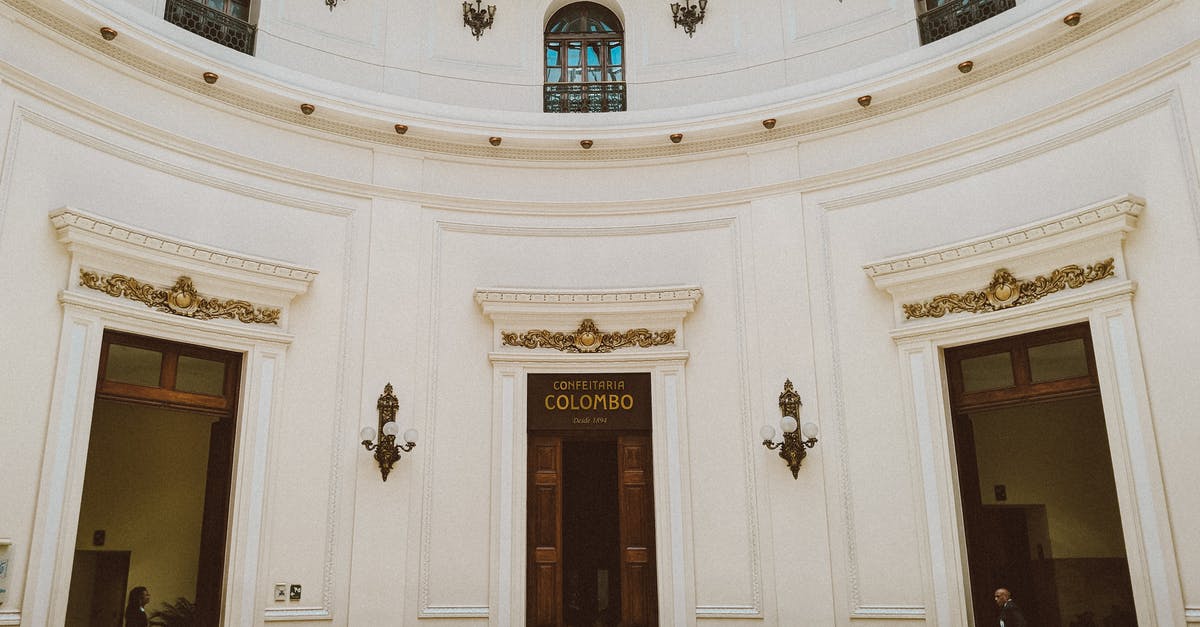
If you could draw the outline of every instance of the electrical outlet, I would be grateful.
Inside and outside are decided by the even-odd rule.
[[[274,600],[278,602],[279,601],[287,601],[287,583],[276,583],[274,586]]]
[[[302,586],[299,584],[291,584],[289,592],[289,599],[292,601],[297,601],[301,600],[301,594]]]

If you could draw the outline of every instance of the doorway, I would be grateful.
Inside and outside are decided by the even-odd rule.
[[[1030,624],[1051,627],[1135,627],[1133,596],[1089,326],[1085,323],[946,350],[955,452],[966,542],[972,604],[976,625],[992,624],[998,612],[992,592],[1006,587]]]
[[[192,624],[216,627],[220,618],[241,354],[109,331],[103,336],[96,397],[94,402],[66,624],[109,625],[92,619],[98,603],[106,616],[115,595],[121,611],[130,588],[145,585],[153,597],[147,613],[163,610],[190,617]],[[106,573],[101,600],[95,592],[102,568]],[[116,577],[112,557],[123,556],[120,578]]]
[[[625,374],[529,375],[527,542],[527,625],[539,627],[653,627],[658,624],[652,450],[650,431],[650,381],[648,373]]]

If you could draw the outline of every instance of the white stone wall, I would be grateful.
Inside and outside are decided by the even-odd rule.
[[[705,295],[683,322],[688,358],[680,376],[682,535],[681,625],[719,621],[723,625],[960,625],[966,604],[945,594],[935,548],[929,542],[928,484],[896,340],[892,299],[863,273],[864,263],[1007,230],[1127,193],[1146,199],[1146,210],[1124,246],[1150,425],[1159,474],[1137,488],[1169,505],[1164,536],[1178,563],[1139,591],[1164,611],[1161,625],[1200,620],[1200,494],[1194,488],[1200,342],[1200,244],[1198,6],[1190,2],[1081,3],[1110,21],[1074,40],[1058,19],[1081,2],[1028,2],[972,35],[916,49],[914,11],[907,2],[778,3],[770,8],[715,1],[693,40],[671,28],[667,6],[623,6],[637,111],[620,118],[538,114],[540,30],[548,2],[500,5],[496,26],[477,43],[459,26],[455,2],[414,14],[410,3],[345,0],[331,13],[314,0],[260,6],[261,53],[252,59],[197,43],[160,20],[162,2],[0,2],[0,288],[2,417],[0,537],[12,537],[8,601],[0,607],[0,624],[32,624],[67,601],[33,564],[46,539],[34,537],[47,503],[71,496],[38,494],[54,468],[57,375],[71,355],[59,294],[78,280],[47,216],[66,205],[177,238],[318,270],[321,274],[290,304],[285,368],[278,370],[261,491],[241,496],[262,507],[261,544],[230,558],[257,565],[232,586],[256,623],[294,617],[316,625],[420,624],[441,611],[437,625],[520,625],[524,604],[503,601],[495,513],[510,486],[498,475],[496,366],[489,361],[494,329],[473,298],[478,287],[613,290],[695,284]],[[796,479],[757,440],[758,425],[778,420],[775,403],[785,378],[791,378],[823,435]],[[400,396],[400,420],[426,435],[384,483],[356,437],[387,381]],[[276,581],[303,584],[304,600],[280,604],[270,599]],[[624,153],[586,153],[575,147],[581,137],[606,137]],[[792,112],[771,135],[759,125],[773,102]],[[429,122],[402,138],[376,141],[408,116]],[[107,22],[123,33],[112,43],[81,38]],[[206,63],[223,75],[211,89],[198,78]],[[974,57],[976,73],[960,76],[953,65]],[[675,149],[664,137],[685,126],[687,139]],[[294,108],[312,98],[321,108],[307,118]],[[876,94],[867,111],[853,102],[863,92]],[[506,136],[501,149],[486,148],[488,135]],[[514,41],[535,42],[507,60]],[[958,522],[942,520],[951,539]]]

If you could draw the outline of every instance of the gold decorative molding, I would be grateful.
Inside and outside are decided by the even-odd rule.
[[[278,324],[281,310],[277,308],[259,308],[246,301],[238,300],[225,300],[200,296],[189,277],[181,276],[170,289],[162,289],[141,282],[134,278],[118,274],[103,276],[96,273],[80,269],[80,286],[103,292],[114,297],[122,297],[142,303],[158,311],[203,320],[224,318],[235,319],[244,323]]]
[[[1083,268],[1073,264],[1053,270],[1048,276],[1039,276],[1029,281],[1018,280],[1006,269],[997,269],[990,284],[980,291],[969,291],[964,294],[955,293],[939,295],[926,302],[901,305],[906,319],[930,317],[939,318],[947,314],[964,312],[975,313],[989,312],[1032,303],[1048,295],[1068,288],[1073,289],[1115,275],[1114,258],[1109,258]]]
[[[600,332],[592,319],[584,319],[581,323],[579,329],[572,333],[555,332],[547,330],[532,330],[522,333],[501,331],[502,345],[522,347],[530,349],[541,348],[552,348],[561,352],[582,353],[608,353],[620,348],[636,346],[643,348],[674,344],[676,330],[653,331],[643,328],[631,329],[624,332]]]

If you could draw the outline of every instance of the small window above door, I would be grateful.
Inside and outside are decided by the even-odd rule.
[[[102,344],[97,396],[105,398],[227,413],[233,410],[241,359],[240,354],[110,331],[105,333]]]
[[[1094,392],[1098,387],[1089,329],[1086,323],[945,350],[952,401],[956,409],[999,405],[1035,396],[1060,396]]]

